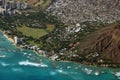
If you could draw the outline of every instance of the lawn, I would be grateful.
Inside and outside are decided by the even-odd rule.
[[[25,35],[25,36],[32,36],[33,38],[38,39],[41,37],[49,33],[47,31],[51,32],[51,31],[53,31],[55,27],[54,25],[50,25],[50,24],[47,25],[47,29],[45,30],[44,29],[38,29],[38,28],[30,28],[30,27],[26,27],[27,26],[19,27],[17,28],[18,31],[22,32],[24,36]],[[46,31],[46,30],[48,30]]]
[[[43,8],[41,9],[46,9],[46,7],[48,7],[52,1],[53,0],[41,0],[34,6],[39,6],[39,5]]]
[[[38,7],[36,6],[41,6],[42,9],[46,9],[50,4],[52,1],[53,0],[37,0],[39,1],[35,0],[36,1],[32,0],[20,0],[23,2],[30,1],[28,2],[33,3],[37,1],[36,5],[35,3],[34,6]]]

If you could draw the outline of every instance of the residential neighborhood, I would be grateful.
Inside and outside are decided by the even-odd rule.
[[[46,11],[48,11],[48,13],[52,13],[50,14],[55,15],[66,24],[74,24],[83,22],[88,21],[99,21],[109,23],[111,23],[119,19],[120,19],[120,13],[119,9],[120,11],[119,5],[120,7],[120,1],[118,0],[92,0],[93,1],[87,0],[55,0],[52,4]]]

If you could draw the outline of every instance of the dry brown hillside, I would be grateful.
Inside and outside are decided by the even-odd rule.
[[[82,56],[83,54],[87,59],[91,61],[94,60],[98,62],[100,59],[103,62],[119,64],[118,63],[120,64],[120,24],[110,24],[112,25],[108,25],[108,27],[106,27],[91,34],[86,37],[86,38],[87,39],[82,42],[81,43],[79,46],[76,46],[79,52],[82,52]]]

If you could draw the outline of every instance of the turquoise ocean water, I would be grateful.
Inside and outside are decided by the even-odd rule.
[[[0,33],[0,80],[119,80],[120,78],[120,74],[119,69],[112,69],[106,68],[92,67],[79,64],[71,62],[58,62],[52,61],[46,58],[41,56],[37,56],[34,52],[28,50],[24,50],[16,48],[16,47],[4,37],[2,33]]]

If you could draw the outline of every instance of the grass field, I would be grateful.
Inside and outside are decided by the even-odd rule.
[[[49,6],[52,1],[53,0],[20,0],[23,2],[27,2],[32,4],[37,7],[38,6],[39,6],[43,9],[45,9]],[[34,3],[35,3],[35,4],[34,5]]]
[[[54,25],[50,25],[50,24],[47,25],[47,29],[45,30],[44,29],[38,29],[38,28],[30,28],[30,27],[26,27],[27,26],[19,27],[17,28],[18,30],[19,31],[22,32],[24,36],[25,35],[25,36],[32,36],[34,38],[37,39],[49,33],[47,31],[48,31],[50,32],[54,30],[55,26]],[[46,31],[46,30],[48,30]]]
[[[39,6],[39,5],[43,8],[41,9],[46,9],[50,4],[52,0],[41,0],[34,6]]]

